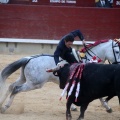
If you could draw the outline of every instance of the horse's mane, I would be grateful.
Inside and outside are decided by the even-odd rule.
[[[54,57],[54,55],[44,54],[36,54],[38,55],[33,55],[30,57],[35,58],[42,56],[45,56]]]
[[[80,52],[86,53],[85,52],[87,51],[85,50],[96,46],[102,43],[108,42],[110,40],[106,39],[104,40],[95,41],[95,43],[86,45],[86,46],[81,49]]]

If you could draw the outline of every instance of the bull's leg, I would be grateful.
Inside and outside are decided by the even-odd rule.
[[[107,101],[102,98],[100,98],[101,103],[103,107],[105,107],[107,112],[110,113],[112,112],[112,108],[111,110],[110,105],[109,107]]]
[[[72,118],[70,108],[72,103],[69,99],[66,104],[66,120],[72,120]]]
[[[85,103],[81,105],[80,111],[81,113],[78,119],[76,120],[83,120],[84,119],[84,115],[85,111],[87,108],[89,103]]]
[[[77,111],[77,107],[73,104],[71,106],[71,111]],[[67,96],[67,93],[66,94]]]

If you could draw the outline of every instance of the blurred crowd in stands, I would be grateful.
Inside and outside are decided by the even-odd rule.
[[[95,4],[93,0],[93,6],[107,8],[112,8],[113,6],[113,0],[95,0]],[[19,2],[17,1],[24,1],[22,2],[27,1],[28,1],[28,2],[32,0],[30,0],[0,0],[0,3],[4,3],[4,4],[8,3],[12,3],[13,2],[14,3],[15,1]],[[62,0],[66,3],[69,4],[73,3],[71,2],[74,1],[76,4],[77,2],[77,0]],[[42,0],[33,0],[31,1],[34,3],[38,3]],[[58,5],[61,0],[53,0],[54,2],[52,3],[58,3]],[[52,0],[45,0],[49,2]],[[119,6],[120,4],[120,0],[118,2]],[[9,1],[13,1],[11,2]],[[88,1],[89,3],[89,0]],[[115,2],[115,1],[114,0],[114,2]]]
[[[108,8],[112,8],[113,6],[113,0],[95,0],[96,7],[103,7],[106,8],[104,7]]]

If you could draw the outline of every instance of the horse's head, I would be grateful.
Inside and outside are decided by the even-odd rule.
[[[120,47],[119,49],[120,45],[120,39],[113,40],[109,39],[111,40],[103,40],[97,41],[93,44],[92,44],[85,46],[86,47],[82,49],[82,52],[84,52],[85,56],[83,59],[83,62],[89,62],[89,60],[91,60],[93,56],[97,56],[97,59],[101,59],[104,64],[105,60],[107,60],[111,63],[116,63],[116,64],[120,63]]]
[[[107,45],[109,40],[100,40],[98,41],[94,42],[96,43],[91,44],[91,43],[84,46],[85,47],[81,49],[80,52],[84,53],[85,56],[83,57],[81,57],[84,63],[86,63],[90,62],[91,58],[92,59],[95,55],[97,59],[98,60],[102,61],[99,63],[104,63],[106,59],[104,58],[106,58],[105,53],[106,47],[106,43]]]
[[[111,63],[115,64],[119,64],[120,62],[120,39],[117,39],[113,40],[108,40],[110,41],[108,47],[106,47],[106,59],[110,61]]]

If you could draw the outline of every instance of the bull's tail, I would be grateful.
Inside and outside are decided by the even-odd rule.
[[[21,67],[26,65],[28,62],[30,58],[22,58],[8,65],[1,71],[0,76],[0,87],[2,83],[4,83],[7,78],[13,73]]]

